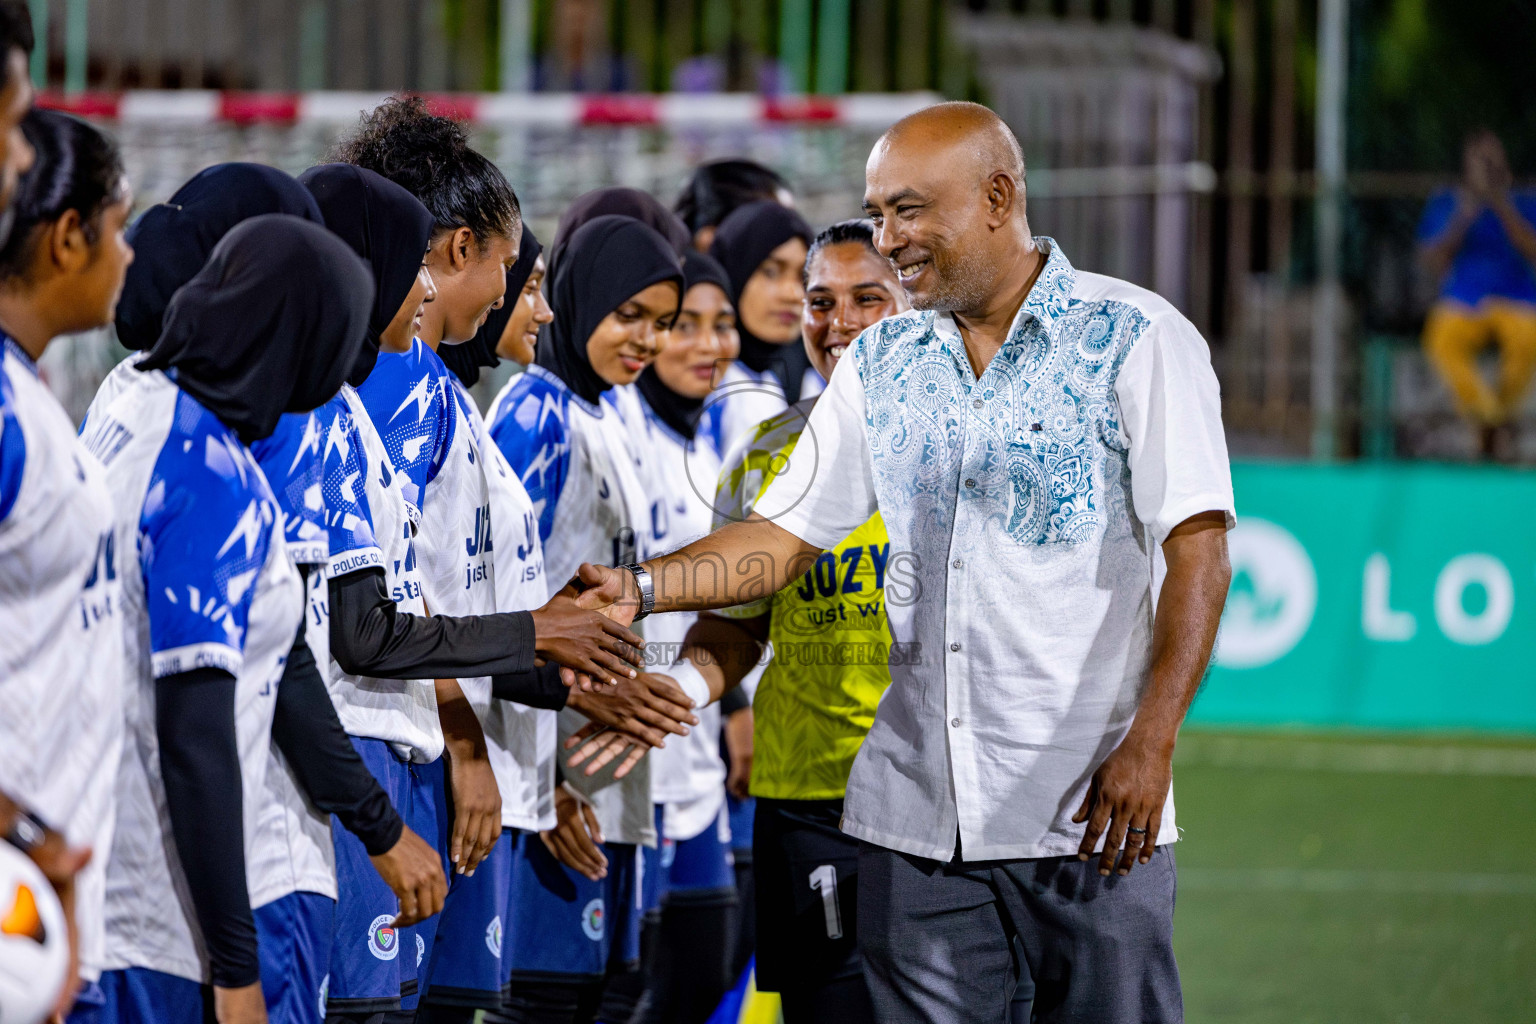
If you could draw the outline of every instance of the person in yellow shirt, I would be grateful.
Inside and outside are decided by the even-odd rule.
[[[879,513],[833,548],[823,553],[798,581],[759,601],[717,614],[705,613],[689,634],[684,653],[710,681],[714,692],[737,685],[759,659],[765,644],[774,652],[755,694],[750,793],[757,798],[754,838],[757,929],[757,990],[781,993],[785,1024],[830,1021],[848,1024],[874,1020],[856,941],[854,882],[859,844],[838,829],[848,774],[888,684],[892,641],[884,608],[885,595],[912,584],[912,571],[891,548]],[[850,343],[866,328],[909,307],[893,271],[875,250],[869,222],[847,221],[827,227],[814,241],[807,257],[803,339],[811,363],[826,379]],[[814,457],[814,439],[803,434],[813,397],[763,422],[726,459],[715,504],[718,521],[742,520],[791,458]]]

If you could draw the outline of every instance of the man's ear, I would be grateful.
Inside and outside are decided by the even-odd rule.
[[[1008,173],[1000,171],[993,174],[987,185],[987,195],[989,223],[994,228],[1000,227],[1015,215],[1017,208],[1022,203],[1022,190],[1018,182]]]

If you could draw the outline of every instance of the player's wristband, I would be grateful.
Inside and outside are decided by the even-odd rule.
[[[692,701],[694,710],[701,709],[711,702],[710,689],[708,683],[694,664],[687,659],[680,659],[663,673],[672,678]]]
[[[638,622],[650,614],[654,607],[655,599],[653,582],[651,574],[639,564],[631,563],[618,566],[616,568],[629,571],[633,576],[639,591],[640,599],[639,610],[631,622]]]

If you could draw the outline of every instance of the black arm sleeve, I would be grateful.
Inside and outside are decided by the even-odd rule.
[[[279,685],[271,734],[304,794],[319,812],[336,815],[342,826],[359,838],[370,856],[379,856],[394,846],[403,832],[404,824],[377,780],[368,770],[343,729],[305,637],[301,624]]]
[[[160,678],[156,684],[156,724],[161,768],[174,841],[209,957],[214,986],[239,987],[259,982],[257,939],[247,888],[243,833],[241,772],[235,726],[235,678],[226,672],[208,667]]]
[[[751,699],[743,688],[738,685],[726,690],[719,699],[719,703],[722,715],[728,717],[737,712],[751,707],[752,703]]]
[[[400,612],[387,592],[382,568],[373,567],[328,580],[332,656],[347,673],[384,678],[454,678],[526,673],[534,668],[536,638],[530,612],[500,613],[476,616],[418,616]]]
[[[547,663],[525,673],[499,674],[492,677],[492,695],[498,699],[512,701],[529,707],[559,711],[565,707],[570,691],[561,680],[559,666],[553,663]]]

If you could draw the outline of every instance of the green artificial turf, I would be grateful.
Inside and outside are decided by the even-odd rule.
[[[1176,943],[1190,1024],[1342,1024],[1536,1021],[1536,738],[1508,739],[1213,732],[1188,729],[1180,742],[1174,787],[1183,839],[1177,846],[1180,886],[1176,919]]]

